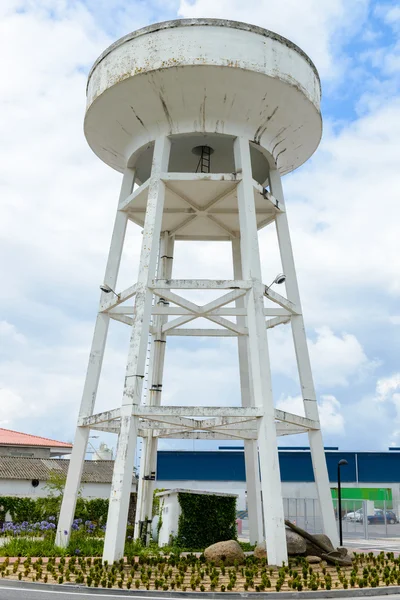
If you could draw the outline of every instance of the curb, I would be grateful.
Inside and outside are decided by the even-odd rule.
[[[69,592],[73,594],[83,594],[126,596],[149,598],[169,598],[208,599],[225,598],[229,600],[264,598],[288,600],[293,599],[297,600],[306,599],[335,598],[356,598],[376,596],[387,596],[400,594],[400,586],[369,588],[357,588],[337,590],[325,590],[294,592],[212,592],[208,592],[156,591],[122,590],[118,588],[94,588],[81,585],[69,584],[58,584],[32,583],[10,580],[0,579],[0,587],[21,588],[38,592],[44,590],[58,592]]]

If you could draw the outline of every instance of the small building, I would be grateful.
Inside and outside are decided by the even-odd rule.
[[[210,495],[236,498],[237,496],[233,494],[214,492],[205,491],[197,489],[193,490],[185,488],[183,489],[173,489],[158,493],[157,495],[160,499],[161,513],[161,526],[159,531],[158,542],[159,546],[163,546],[170,545],[172,538],[177,536],[179,527],[179,520],[182,510],[179,501],[179,493],[183,492],[187,494]]]
[[[47,438],[37,436],[2,428],[0,428],[0,456],[35,458],[52,458],[64,456],[70,454],[72,450],[72,444],[58,441]]]

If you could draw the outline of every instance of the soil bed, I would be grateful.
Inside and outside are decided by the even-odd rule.
[[[218,567],[211,563],[206,563],[203,556],[198,557],[194,555],[178,556],[147,555],[122,560],[112,565],[104,564],[99,558],[73,557],[49,558],[0,558],[0,573],[2,578],[18,581],[58,584],[73,583],[92,587],[140,590],[216,592],[262,592],[275,591],[290,592],[396,586],[400,585],[400,559],[394,557],[393,553],[382,553],[376,557],[372,554],[356,554],[351,567],[341,567],[324,563],[309,565],[303,557],[290,560],[289,564],[280,568],[267,565],[265,559],[256,560],[253,556],[247,556],[245,564],[231,567]]]

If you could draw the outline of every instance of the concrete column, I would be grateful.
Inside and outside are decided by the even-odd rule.
[[[241,243],[241,250],[243,278],[252,281],[252,287],[247,296],[247,321],[249,341],[249,355],[250,377],[252,381],[255,405],[263,409],[263,416],[258,419],[258,441],[261,476],[261,487],[263,499],[263,514],[269,563],[280,565],[287,560],[287,551],[276,432],[267,335],[264,313],[264,286],[261,279],[261,269],[256,218],[249,142],[247,138],[237,137],[234,144],[235,168],[243,176],[237,188]]]
[[[56,545],[66,547],[69,541],[71,527],[75,512],[76,504],[90,431],[91,429],[77,426],[61,508],[56,537]],[[91,416],[94,409],[108,331],[110,318],[108,314],[99,312],[96,321],[89,361],[79,413],[79,417]],[[108,259],[103,282],[115,290],[125,237],[127,222],[127,213],[117,210]],[[133,169],[127,168],[124,175],[119,199],[119,203],[127,197],[132,191],[136,174]],[[100,305],[106,300],[108,294],[101,292]]]
[[[150,430],[148,437],[143,439],[143,450],[140,468],[137,509],[136,513],[134,535],[135,539],[139,538],[140,522],[147,518],[151,519],[152,511],[154,482],[148,479],[152,473],[156,473],[158,439],[153,436]],[[151,368],[149,370],[148,404],[156,406],[161,404],[162,386],[166,345],[166,336],[162,331],[162,327],[168,320],[168,316],[158,315],[153,320],[153,325],[155,332],[152,336]],[[161,235],[157,279],[170,279],[172,275],[173,254],[174,246],[174,238],[169,236],[167,231]],[[158,304],[162,306],[168,303],[160,297]]]
[[[276,227],[283,270],[286,276],[286,289],[288,299],[296,306],[298,314],[292,316],[291,321],[292,332],[304,406],[305,416],[319,423],[319,415],[313,379],[302,312],[298,285],[286,211],[282,211],[276,218]],[[339,540],[330,489],[321,429],[308,431],[314,475],[321,509],[324,532],[331,540],[334,546],[339,545]],[[271,169],[270,174],[270,187],[272,195],[278,200],[281,207],[285,207],[282,185],[280,175],[277,169]]]
[[[261,485],[259,471],[259,465],[257,440],[244,440],[244,447],[247,493],[250,543],[254,544],[260,542],[264,539],[261,494]],[[238,336],[238,348],[242,407],[251,407],[255,406],[251,379],[249,375],[250,370],[248,352],[248,338],[244,336]],[[232,242],[232,248],[234,279],[239,280],[243,278],[242,274],[240,244],[240,239],[234,239]],[[236,306],[243,309],[245,305],[245,297],[241,297],[236,300]],[[246,317],[238,316],[237,323],[242,326],[247,326]]]
[[[165,187],[160,175],[167,171],[171,143],[167,137],[160,136],[155,143],[144,227],[132,328],[121,410],[121,423],[113,474],[103,556],[110,563],[121,558],[124,552],[125,535],[137,438],[138,418],[132,415],[134,408],[141,403],[141,398],[152,309],[152,292],[149,285],[156,275],[158,248],[158,241],[160,237],[165,194]]]

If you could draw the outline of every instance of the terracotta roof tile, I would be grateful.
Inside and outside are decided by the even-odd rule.
[[[36,446],[45,447],[68,448],[72,448],[72,444],[71,444],[33,435],[22,433],[7,429],[0,428],[0,446]]]

